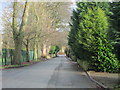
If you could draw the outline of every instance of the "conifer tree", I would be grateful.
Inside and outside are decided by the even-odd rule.
[[[73,17],[71,26],[71,30],[69,36],[69,44],[72,49],[72,50],[76,57],[80,59],[81,60],[85,60],[90,62],[90,64],[95,71],[112,72],[117,72],[118,68],[117,63],[118,65],[118,62],[116,56],[112,53],[113,48],[109,43],[108,39],[107,41],[108,26],[108,22],[106,14],[104,9],[100,7],[100,4],[93,2],[86,2],[82,3],[79,3],[77,4],[78,8],[73,13]]]
[[[119,26],[120,22],[120,1],[118,2],[114,2],[110,4],[111,8],[110,9],[112,13],[110,16],[111,23],[110,36],[112,40],[112,43],[115,49],[115,53],[116,53],[119,60],[120,60],[120,24]]]

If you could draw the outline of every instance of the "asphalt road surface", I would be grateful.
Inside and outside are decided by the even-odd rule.
[[[85,76],[83,71],[79,69],[79,71],[76,64],[76,63],[67,59],[65,56],[59,56],[59,57],[49,60],[40,62],[36,64],[33,64],[33,65],[20,68],[18,68],[2,70],[2,88],[96,88],[96,84],[91,81],[87,76]]]

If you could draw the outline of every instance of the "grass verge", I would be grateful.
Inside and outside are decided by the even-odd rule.
[[[41,61],[42,60],[38,60],[36,61],[24,62],[21,63],[21,65],[4,65],[0,66],[0,69],[5,69],[16,68],[28,66],[36,63]]]

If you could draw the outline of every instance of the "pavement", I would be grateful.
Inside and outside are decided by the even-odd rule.
[[[71,61],[64,56],[59,56],[59,57],[51,59],[46,61],[40,62],[39,63],[24,67],[19,68],[9,69],[2,70],[2,88],[96,88],[96,84],[89,79],[85,74],[85,72],[81,69],[78,70],[77,63]]]
[[[88,74],[95,80],[102,84],[107,88],[111,89],[118,85],[119,85],[120,82],[119,73],[110,73],[104,72],[100,72],[99,72],[90,71],[86,73],[90,73]],[[118,89],[120,90],[120,88]]]

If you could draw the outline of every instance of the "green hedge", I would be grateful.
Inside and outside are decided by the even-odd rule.
[[[55,55],[59,52],[60,48],[59,47],[55,45],[56,46],[52,46],[49,52],[49,54],[54,55]]]

